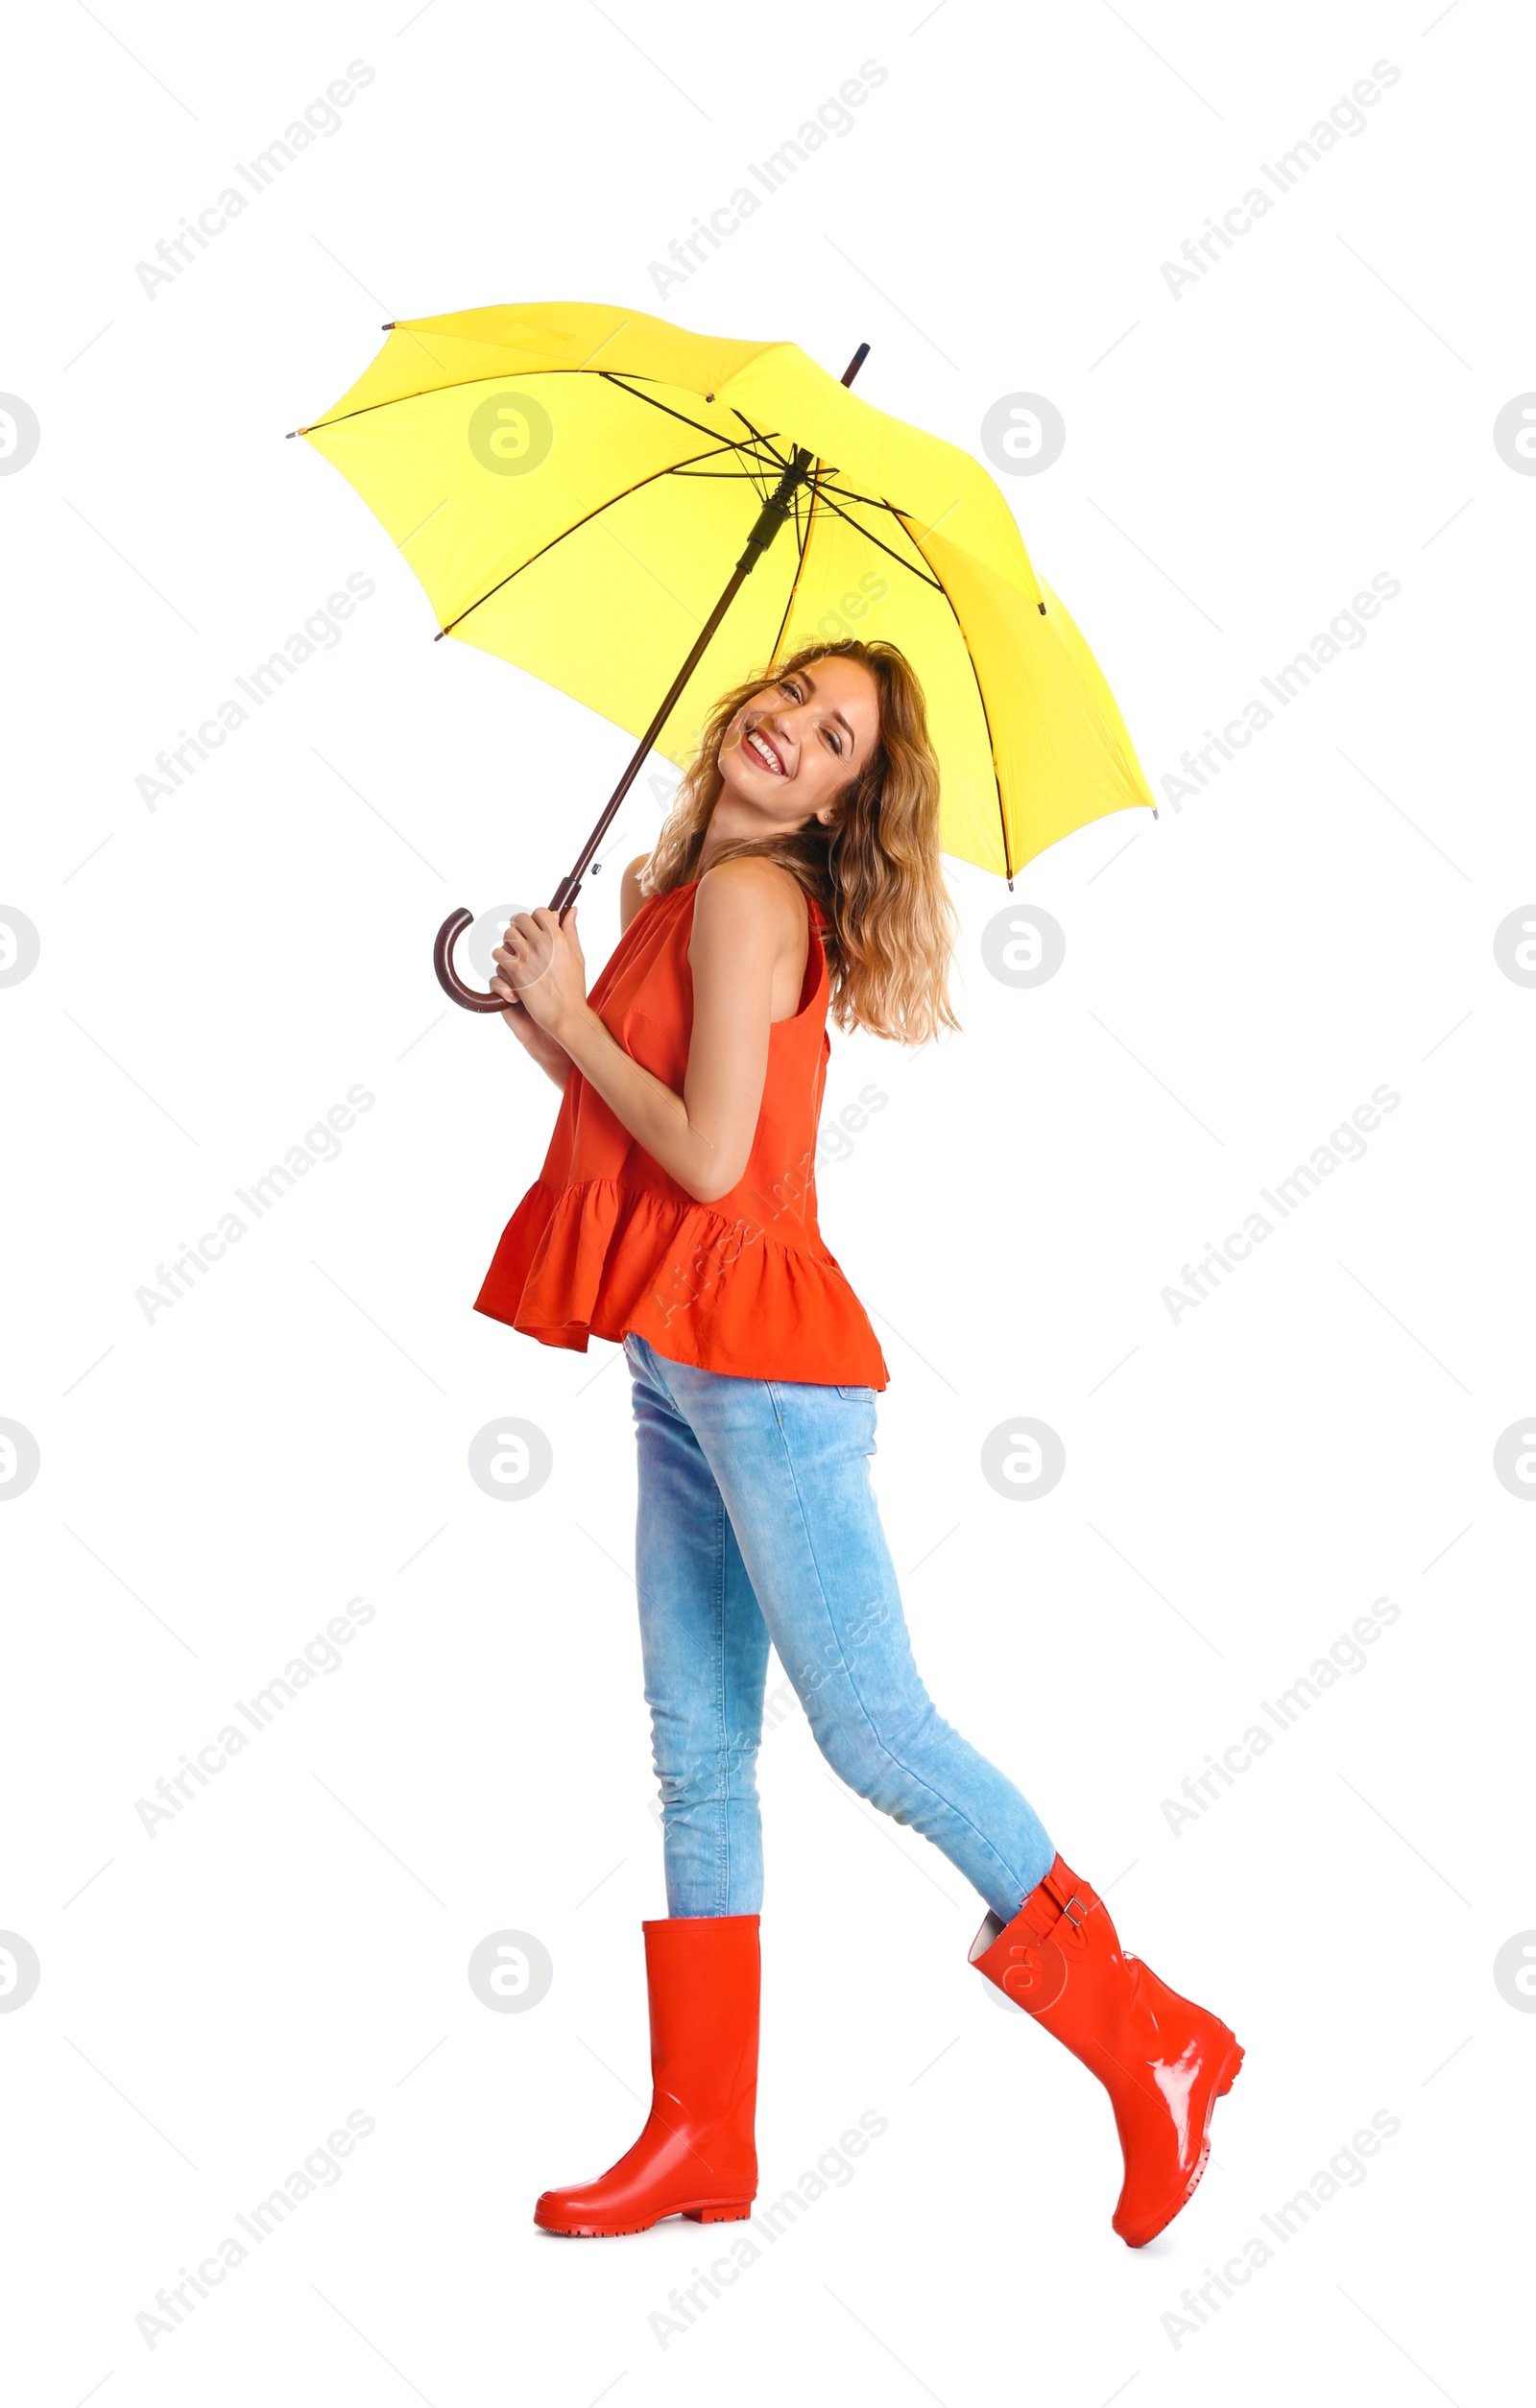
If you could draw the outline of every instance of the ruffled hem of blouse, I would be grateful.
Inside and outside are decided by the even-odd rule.
[[[738,1376],[885,1388],[889,1374],[868,1318],[832,1255],[790,1247],[764,1229],[610,1179],[556,1188],[536,1181],[507,1224],[474,1308],[547,1345],[586,1352],[589,1335],[618,1342],[630,1329],[646,1338],[662,1357]]]

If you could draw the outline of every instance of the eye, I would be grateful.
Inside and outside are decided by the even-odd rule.
[[[792,678],[779,680],[780,690],[788,694],[797,701],[802,700],[802,694],[797,682]]]

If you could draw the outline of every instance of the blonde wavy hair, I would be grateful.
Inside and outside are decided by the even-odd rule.
[[[766,687],[825,658],[858,661],[872,673],[879,694],[879,738],[867,765],[844,790],[829,826],[812,818],[804,827],[774,838],[737,841],[721,849],[715,860],[761,856],[779,862],[821,906],[829,977],[829,1014],[841,1030],[859,1028],[914,1047],[959,1024],[950,1007],[947,983],[958,927],[938,857],[940,775],[930,742],[921,683],[903,654],[893,644],[850,639],[810,643],[723,695],[707,720],[700,742],[638,884],[646,896],[665,893],[691,881],[722,785],[719,757],[726,730],[738,710]]]

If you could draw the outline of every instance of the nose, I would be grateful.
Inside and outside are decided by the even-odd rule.
[[[793,729],[785,724],[784,714],[777,709],[769,709],[754,714],[748,719],[745,731],[749,733],[753,727],[760,727],[775,740],[786,754],[795,750],[795,739]]]

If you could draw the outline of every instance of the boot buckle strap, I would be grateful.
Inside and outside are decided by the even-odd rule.
[[[1088,1886],[1047,1876],[1044,1886],[1059,1911],[1055,1931],[1059,1937],[1061,1922],[1065,1921],[1069,1927],[1070,1938],[1075,1944],[1084,1945],[1083,1927],[1093,1904],[1097,1902],[1094,1895]]]
[[[1073,1890],[1064,1901],[1055,1935],[1059,1943],[1068,1939],[1071,1944],[1079,1948],[1087,1946],[1083,1929],[1090,1908],[1079,1893]],[[1067,1933],[1061,1928],[1065,1924],[1068,1928]]]

